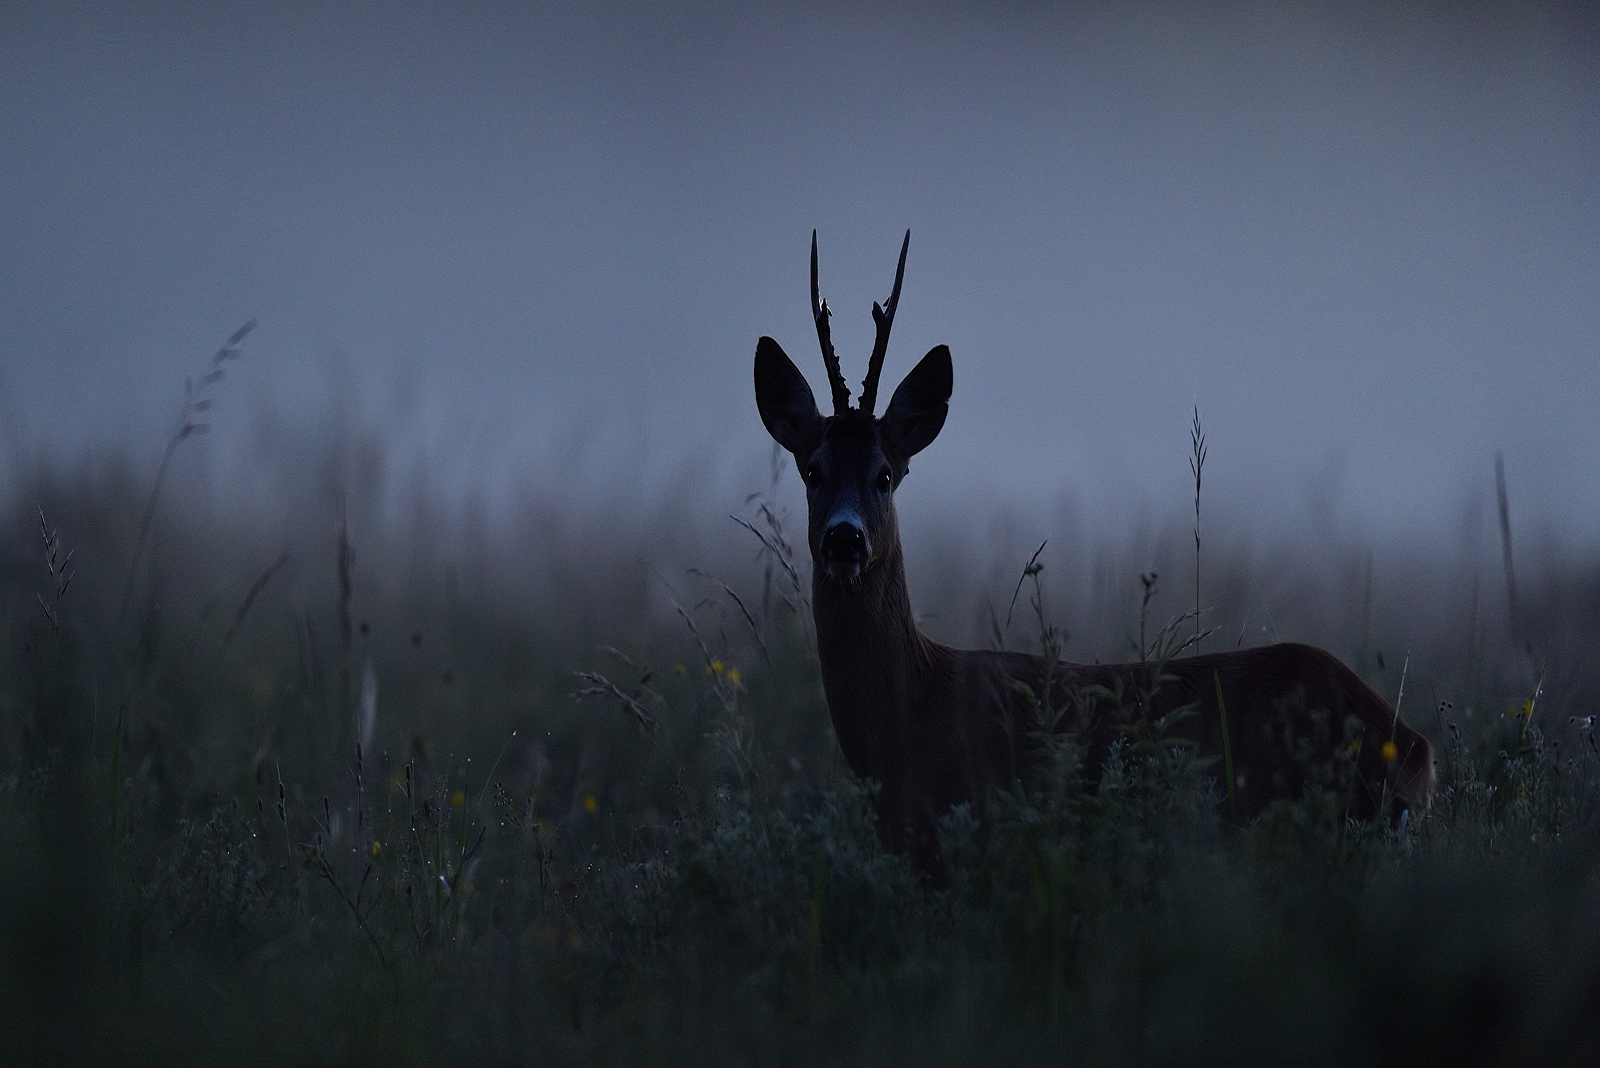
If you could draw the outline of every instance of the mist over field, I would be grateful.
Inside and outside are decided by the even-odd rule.
[[[870,302],[887,295],[900,233],[914,232],[885,388],[936,342],[952,346],[957,382],[948,425],[901,495],[913,541],[934,530],[985,556],[998,523],[1026,550],[1061,524],[1113,541],[1180,521],[1187,501],[1186,424],[1198,405],[1213,446],[1205,501],[1215,527],[1256,544],[1360,544],[1389,559],[1404,546],[1488,566],[1496,559],[1492,458],[1503,449],[1521,544],[1592,554],[1600,499],[1600,55],[1593,16],[1582,5],[1346,12],[1289,7],[945,5],[937,8],[611,5],[535,7],[398,5],[362,12],[283,7],[29,7],[10,10],[0,40],[0,412],[11,474],[118,453],[147,475],[169,431],[183,381],[240,322],[261,322],[189,462],[220,508],[268,516],[303,489],[292,456],[308,437],[360,436],[370,519],[403,524],[404,501],[418,492],[507,536],[530,501],[644,534],[666,509],[714,538],[723,514],[765,480],[768,444],[754,409],[749,372],[756,336],[769,332],[820,382],[806,287],[807,240],[815,227],[845,374],[858,382],[871,340]]]
[[[1026,642],[1012,603],[1022,566],[1042,542],[1047,604],[1078,660],[1128,656],[1146,572],[1162,575],[1149,611],[1163,620],[1195,606],[1189,421],[1197,408],[1206,434],[1200,606],[1227,646],[1300,638],[1325,644],[1393,693],[1408,652],[1430,648],[1429,678],[1482,683],[1487,655],[1521,691],[1600,616],[1600,128],[1600,64],[1594,17],[1575,5],[1341,13],[1304,8],[880,6],[797,13],[772,5],[622,6],[434,10],[36,8],[7,15],[0,108],[0,403],[7,511],[21,540],[45,503],[109,598],[201,608],[226,595],[181,566],[203,542],[239,584],[285,555],[270,592],[302,605],[332,595],[335,516],[344,508],[360,597],[454,596],[533,609],[554,628],[613,642],[643,619],[668,619],[692,568],[747,591],[772,565],[736,517],[770,503],[805,560],[801,486],[757,419],[749,375],[755,337],[774,334],[816,384],[822,382],[807,294],[807,239],[820,231],[822,287],[848,379],[858,381],[902,230],[913,230],[906,284],[884,377],[887,391],[931,344],[951,344],[957,381],[947,426],[898,494],[913,594],[928,632],[959,645]],[[129,541],[174,430],[188,417],[207,428],[173,447],[144,548]],[[203,379],[222,340],[247,319],[257,324],[217,382]],[[1495,456],[1505,459],[1508,524],[1500,524]],[[185,382],[208,410],[185,416]],[[11,566],[33,567],[23,539]]]

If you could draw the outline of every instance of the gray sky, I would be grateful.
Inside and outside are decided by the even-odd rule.
[[[1288,534],[1333,523],[1352,536],[1455,539],[1504,448],[1519,520],[1592,547],[1600,499],[1600,30],[1579,5],[1345,10],[1239,5],[620,5],[7,5],[0,12],[0,410],[13,455],[124,445],[153,466],[186,376],[244,319],[261,319],[247,359],[219,394],[216,469],[224,495],[241,489],[251,418],[311,429],[339,402],[388,428],[397,461],[425,469],[438,492],[516,497],[563,463],[595,471],[598,494],[692,480],[727,497],[755,487],[769,457],[749,379],[756,336],[772,333],[825,395],[808,308],[807,243],[820,230],[823,283],[847,377],[859,382],[871,342],[870,301],[887,297],[901,232],[914,232],[884,392],[934,343],[952,346],[957,382],[949,424],[906,483],[915,508],[973,516],[1065,498],[1103,519],[1187,508],[1187,421],[1198,403],[1211,443],[1207,501],[1238,524]]]

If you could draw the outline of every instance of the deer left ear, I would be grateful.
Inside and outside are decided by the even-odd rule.
[[[774,339],[764,336],[759,339],[754,364],[754,381],[758,407],[763,423],[777,442],[797,457],[815,447],[815,440],[823,420],[816,406],[813,394],[805,379]]]
[[[935,439],[945,422],[953,386],[951,355],[947,346],[939,345],[931,350],[906,377],[897,388],[881,421],[881,427],[889,443],[904,461],[923,449]]]

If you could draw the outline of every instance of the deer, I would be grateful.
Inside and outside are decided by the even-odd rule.
[[[831,341],[829,305],[819,295],[816,232],[811,237],[811,308],[831,392],[833,415],[822,416],[807,380],[773,337],[761,336],[754,357],[754,385],[760,418],[773,439],[793,457],[805,487],[812,572],[811,603],[823,691],[836,740],[853,775],[876,782],[877,831],[886,850],[908,857],[925,882],[943,879],[938,821],[958,805],[969,804],[982,825],[992,825],[998,793],[1026,781],[1041,765],[1041,737],[1076,734],[1089,781],[1130,718],[1164,727],[1172,744],[1192,746],[1209,767],[1232,772],[1226,793],[1232,818],[1246,821],[1276,800],[1298,798],[1314,781],[1331,786],[1342,767],[1348,815],[1365,820],[1424,815],[1431,800],[1435,776],[1431,744],[1350,668],[1322,648],[1293,643],[1132,663],[1078,664],[1017,651],[952,649],[924,635],[913,616],[894,497],[915,457],[934,441],[945,423],[954,380],[950,349],[941,344],[928,351],[895,389],[881,417],[874,414],[880,376],[901,291],[910,236],[907,230],[889,300],[871,305],[877,333],[855,407]],[[1107,711],[1106,695],[1126,695],[1135,708]]]

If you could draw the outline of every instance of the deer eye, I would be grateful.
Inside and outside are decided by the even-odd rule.
[[[889,467],[885,465],[879,473],[876,480],[876,486],[879,492],[888,492],[892,486],[892,474]]]
[[[814,486],[821,480],[822,474],[820,466],[817,462],[812,462],[805,469],[802,477],[806,485],[810,486]]]

